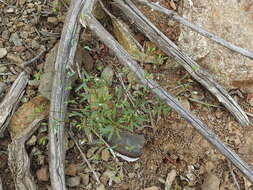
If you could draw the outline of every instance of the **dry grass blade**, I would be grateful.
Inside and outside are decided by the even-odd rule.
[[[146,73],[130,56],[123,48],[112,36],[95,18],[92,14],[83,14],[81,22],[85,27],[89,27],[100,39],[103,43],[113,51],[120,61],[123,64],[129,68],[133,72],[134,72],[141,83],[151,89],[151,91],[159,97],[164,101],[176,111],[185,119],[207,140],[218,150],[229,160],[236,166],[237,166],[242,173],[253,183],[253,172],[250,168],[237,154],[232,151],[205,125],[195,116],[187,110],[183,108],[177,100],[166,91],[162,88],[154,81],[146,77]],[[94,5],[94,1],[89,1],[89,6],[85,7],[85,10],[92,9],[93,5]],[[85,12],[82,13],[86,13],[90,11]]]

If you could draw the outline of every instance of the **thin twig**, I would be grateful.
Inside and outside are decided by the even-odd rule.
[[[123,80],[121,74],[117,74],[116,76],[117,76],[123,88],[124,89],[127,96],[130,101],[135,108],[136,108],[136,106],[134,102],[134,98],[132,96],[129,92],[125,85]]]
[[[205,105],[206,106],[218,108],[223,108],[223,107],[212,104],[207,103],[196,99],[190,98],[188,98],[190,101]]]
[[[71,138],[74,142],[80,153],[84,161],[85,161],[89,168],[92,172],[98,184],[99,184],[101,183],[98,176],[93,168],[90,163],[86,156],[80,147],[79,143],[78,143],[74,137],[73,132],[69,130],[68,133]]]
[[[23,67],[30,65],[31,64],[37,60],[46,52],[46,48],[43,48],[43,49],[38,55],[31,59],[23,63],[22,66],[25,66]]]
[[[231,175],[234,182],[234,184],[237,190],[240,190],[241,189],[239,184],[234,173],[232,164],[231,163],[230,161],[229,163],[228,163]]]
[[[136,1],[149,7],[154,10],[158,11],[167,15],[174,20],[188,27],[204,36],[227,48],[247,57],[253,60],[253,52],[235,45],[213,34],[198,26],[191,23],[182,17],[178,15],[175,11],[169,10],[156,3],[150,2],[149,2],[146,0],[136,0]]]
[[[245,112],[248,116],[253,117],[253,113],[247,112]]]
[[[95,130],[91,128],[92,132],[106,145],[112,155],[116,160],[117,162],[118,160],[116,154],[108,143],[98,134]]]

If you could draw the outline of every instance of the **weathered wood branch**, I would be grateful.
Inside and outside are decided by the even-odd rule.
[[[29,76],[26,72],[21,72],[15,81],[12,85],[11,89],[9,91],[6,95],[3,101],[1,102],[0,107],[0,136],[4,134],[3,133],[8,125],[9,122],[18,104],[24,93],[24,90],[28,82]]]
[[[237,103],[217,82],[213,80],[211,76],[194,61],[190,57],[184,53],[153,24],[140,12],[130,0],[113,0],[116,6],[120,8],[125,15],[136,25],[138,29],[142,32],[163,51],[168,55],[172,57],[189,72],[192,76],[197,81],[201,84],[207,89],[218,99],[220,103],[224,105],[237,120],[242,126],[246,126],[250,124],[248,117],[245,113]]]
[[[127,66],[131,71],[135,73],[137,77],[143,85],[147,86],[150,90],[162,100],[166,102],[170,106],[180,115],[190,123],[198,132],[218,150],[229,160],[253,183],[253,172],[250,168],[237,154],[232,151],[205,125],[195,116],[187,110],[182,107],[176,98],[171,95],[154,81],[146,77],[146,73],[130,56],[123,48],[113,37],[109,32],[105,30],[102,26],[89,11],[84,11],[92,8],[96,0],[89,0],[89,4],[83,12],[82,19],[80,20],[82,25],[89,27],[100,39],[105,45],[113,51],[123,65]]]
[[[167,9],[160,5],[156,3],[150,2],[146,0],[134,0],[139,3],[147,6],[154,10],[162,13],[167,15],[172,19],[188,27],[202,35],[215,42],[229,49],[249,58],[253,60],[253,52],[235,45],[217,36],[194,24],[193,24],[177,14],[175,11]]]
[[[40,116],[40,117],[33,121],[28,127],[12,140],[12,142],[8,147],[9,156],[8,159],[8,164],[12,173],[16,190],[36,190],[37,188],[36,184],[30,172],[30,160],[27,153],[25,149],[25,143],[30,137],[37,129],[39,125],[37,124],[40,122],[44,119],[45,119],[45,116]]]
[[[0,179],[0,190],[3,190],[1,177]]]
[[[55,65],[55,71],[53,84],[52,89],[50,110],[49,125],[49,165],[51,184],[53,190],[66,190],[65,184],[64,163],[65,159],[64,140],[64,128],[65,118],[67,106],[66,101],[67,103],[69,92],[69,88],[68,88],[71,84],[71,66],[74,62],[74,58],[73,54],[75,54],[79,37],[80,28],[79,23],[77,20],[78,15],[84,1],[85,0],[72,0],[65,22],[62,32],[61,38],[57,54]]]

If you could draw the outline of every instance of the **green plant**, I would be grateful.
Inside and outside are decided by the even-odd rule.
[[[38,140],[38,144],[44,146],[47,144],[48,140],[48,136],[43,136]]]
[[[34,76],[35,80],[40,80],[41,79],[42,71],[41,70],[37,72],[35,72]]]
[[[129,102],[129,99],[126,95],[126,90],[130,93],[131,89],[132,91],[130,83],[124,90],[121,86],[117,86],[116,88],[110,89],[109,88],[104,80],[98,77],[89,75],[85,72],[85,78],[81,80],[79,86],[75,90],[75,98],[67,103],[79,108],[70,113],[70,117],[78,118],[79,122],[76,126],[79,130],[84,130],[86,134],[94,131],[102,136],[106,135],[110,138],[115,132],[118,136],[121,130],[133,132],[137,128],[142,128],[144,124],[149,122],[149,113],[154,113],[154,118],[161,114],[167,114],[171,109],[160,102],[162,101],[155,100],[154,105],[149,105],[150,94],[146,87],[140,86],[140,89],[133,93],[133,100]],[[149,74],[147,77],[151,77]]]

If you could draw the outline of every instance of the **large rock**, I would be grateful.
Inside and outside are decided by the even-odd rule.
[[[230,42],[249,50],[253,52],[253,22],[252,15],[253,7],[251,1],[247,0],[231,0],[227,1],[221,0],[212,1],[206,0],[193,0],[189,1],[185,0],[182,13],[184,18],[193,23],[200,26]],[[253,61],[238,54],[209,40],[188,28],[182,27],[181,33],[179,39],[179,46],[189,55],[212,74],[214,78],[228,89],[235,88],[240,88],[248,92],[253,92]],[[188,3],[190,2],[194,3],[191,5]]]

